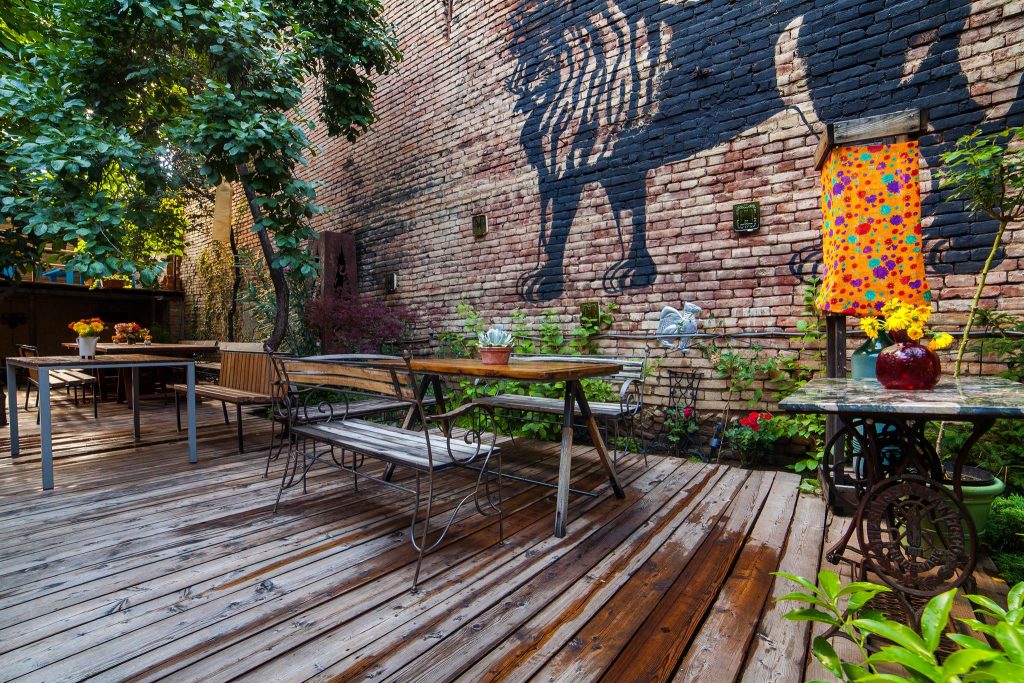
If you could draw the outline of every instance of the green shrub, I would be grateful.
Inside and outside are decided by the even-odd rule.
[[[991,556],[1004,580],[1011,584],[1024,581],[1024,495],[1010,495],[995,500],[988,520],[984,539]]]

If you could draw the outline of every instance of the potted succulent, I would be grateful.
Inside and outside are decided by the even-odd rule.
[[[503,326],[497,325],[478,335],[477,345],[479,349],[482,363],[490,365],[503,365],[508,364],[514,340],[512,334],[504,330]]]

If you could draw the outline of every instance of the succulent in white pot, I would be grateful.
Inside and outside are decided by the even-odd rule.
[[[513,335],[505,330],[502,325],[496,325],[484,332],[479,333],[477,343],[481,356],[481,360],[484,364],[503,365],[508,363],[514,340]]]

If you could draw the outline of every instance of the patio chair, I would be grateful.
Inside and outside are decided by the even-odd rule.
[[[305,492],[307,472],[325,455],[331,455],[323,461],[351,474],[357,487],[359,477],[369,478],[416,496],[409,531],[410,541],[418,555],[411,589],[416,589],[424,555],[442,542],[462,507],[472,498],[478,513],[498,515],[499,540],[503,543],[503,516],[501,508],[501,462],[494,429],[488,446],[482,439],[470,442],[454,436],[449,428],[439,432],[430,430],[432,426],[448,424],[457,417],[479,408],[493,418],[492,409],[469,403],[442,415],[427,415],[408,359],[383,365],[309,361],[272,355],[276,383],[282,394],[283,413],[288,419],[289,450],[275,506],[276,513],[285,489],[301,483]],[[321,400],[324,392],[362,395],[369,400],[387,399],[415,411],[422,426],[416,430],[369,422],[349,414],[347,400],[336,410]],[[430,523],[439,486],[435,474],[452,468],[464,469],[475,474],[476,486],[458,501],[436,539],[430,541]],[[366,458],[373,458],[385,464],[399,464],[415,472],[415,483],[404,486],[359,470]],[[324,420],[311,420],[313,414],[326,415]],[[425,513],[421,522],[419,512],[425,502]],[[346,454],[351,454],[351,467],[346,462]]]
[[[55,369],[49,371],[49,383],[51,390],[63,388],[69,394],[73,391],[75,406],[79,405],[78,391],[81,387],[84,401],[86,387],[92,386],[92,401],[94,418],[98,419],[98,381],[96,376],[79,370]],[[39,377],[37,369],[29,369],[27,373],[28,377],[25,399],[25,410],[28,410],[32,386],[36,387],[36,395],[35,406],[38,407],[39,398],[38,383]],[[38,357],[37,347],[28,345],[17,345],[20,357]],[[35,420],[39,421],[39,412]]]
[[[276,401],[273,383],[273,370],[270,354],[262,350],[260,343],[222,343],[219,347],[221,351],[221,372],[217,383],[200,382],[195,385],[196,398],[221,401],[225,424],[230,424],[227,407],[228,402],[236,406],[236,414],[238,453],[244,453],[244,440],[242,414],[243,407],[270,406]],[[187,392],[187,384],[175,384],[170,387],[174,390],[177,427],[181,432],[181,396]]]

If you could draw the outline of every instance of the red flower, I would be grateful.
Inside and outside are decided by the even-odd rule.
[[[694,411],[693,407],[687,406],[686,408],[685,406],[683,413],[684,417],[688,419],[692,417],[694,413]]]

